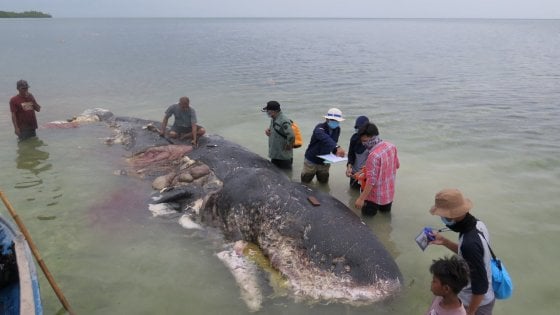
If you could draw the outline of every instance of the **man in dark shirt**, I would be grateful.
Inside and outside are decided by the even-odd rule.
[[[346,176],[350,178],[350,187],[356,189],[360,189],[360,183],[355,179],[353,175],[360,171],[364,165],[368,157],[369,151],[362,143],[358,134],[359,129],[363,126],[370,122],[367,116],[360,116],[356,119],[354,128],[356,132],[351,136],[349,145],[348,154],[348,159],[347,163]]]
[[[328,183],[330,164],[325,164],[323,159],[319,158],[318,155],[323,155],[331,153],[341,157],[345,157],[345,151],[337,144],[341,130],[339,123],[343,121],[342,112],[336,108],[331,108],[324,117],[326,121],[315,126],[309,145],[305,153],[305,159],[303,169],[301,175],[301,181],[308,184],[316,175],[319,183]]]
[[[16,82],[16,87],[19,93],[10,99],[10,109],[15,133],[20,141],[36,136],[37,122],[35,111],[40,112],[41,106],[36,101],[33,95],[29,91],[29,86],[26,80],[20,80]]]

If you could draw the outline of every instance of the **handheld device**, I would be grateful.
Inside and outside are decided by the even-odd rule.
[[[430,227],[424,227],[422,231],[416,236],[415,240],[418,245],[422,250],[423,251],[426,249],[430,242],[435,240],[435,238],[434,229]],[[449,231],[450,229],[446,227],[436,230],[438,232],[442,232]]]

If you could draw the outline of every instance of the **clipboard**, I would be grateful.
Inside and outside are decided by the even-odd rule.
[[[325,160],[326,162],[331,163],[335,163],[345,161],[349,160],[348,159],[347,157],[340,157],[331,153],[329,154],[321,155],[317,155],[317,157],[318,157]]]

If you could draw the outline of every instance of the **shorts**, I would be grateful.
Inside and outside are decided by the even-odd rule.
[[[184,134],[191,133],[192,131],[192,127],[176,126],[174,124],[171,128],[171,131],[173,131],[177,133],[178,134]]]
[[[354,178],[352,177],[351,177],[349,182],[349,186],[353,189],[360,190],[361,188],[360,182]]]
[[[475,315],[492,315],[494,306],[495,304],[495,299],[490,302],[490,303],[483,305],[479,306],[475,313]],[[465,305],[465,310],[468,306]]]

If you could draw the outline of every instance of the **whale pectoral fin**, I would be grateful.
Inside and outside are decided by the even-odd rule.
[[[263,299],[262,291],[259,284],[258,271],[256,265],[243,256],[232,249],[220,252],[215,255],[222,261],[232,274],[240,289],[241,297],[251,312],[259,311],[262,307]]]
[[[268,258],[263,252],[259,246],[253,243],[249,243],[242,241],[235,242],[234,248],[239,252],[239,251],[262,270],[268,278],[268,283],[274,292],[270,296],[276,297],[288,295],[289,283],[287,279],[283,276],[281,272],[274,268]]]

